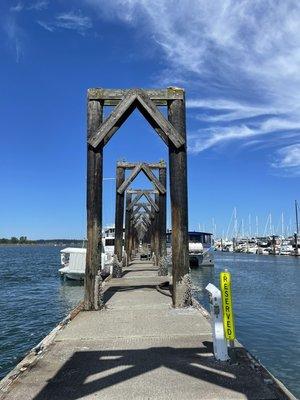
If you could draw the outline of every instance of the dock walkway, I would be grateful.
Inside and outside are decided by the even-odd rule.
[[[157,270],[148,262],[134,261],[124,272],[122,278],[112,279],[106,284],[104,296],[107,309],[91,312],[81,312],[63,329],[59,332],[45,353],[34,366],[18,378],[4,398],[8,400],[28,400],[123,399],[219,399],[275,399],[279,398],[248,363],[234,364],[216,362],[213,357],[211,343],[211,327],[205,315],[197,308],[175,309],[171,307],[171,297],[156,288],[169,278],[157,276]]]

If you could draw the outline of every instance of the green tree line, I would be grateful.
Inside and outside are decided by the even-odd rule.
[[[19,238],[15,237],[11,237],[10,239],[6,238],[0,238],[0,244],[26,244],[34,242],[30,240],[28,240],[26,236],[20,236]]]

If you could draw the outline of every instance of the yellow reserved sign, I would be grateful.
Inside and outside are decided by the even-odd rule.
[[[223,319],[223,323],[225,335],[226,339],[231,340],[235,340],[235,333],[234,318],[232,302],[231,283],[231,276],[229,272],[220,272],[220,284],[222,297]]]

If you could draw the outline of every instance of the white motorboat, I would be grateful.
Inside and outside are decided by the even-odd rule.
[[[189,262],[191,268],[204,267],[214,267],[214,261],[212,243],[212,234],[204,232],[188,231],[189,239]],[[171,231],[167,231],[167,253],[169,262],[171,262],[171,256],[172,252],[171,247]]]
[[[69,247],[61,250],[61,264],[62,268],[58,269],[61,276],[71,280],[83,280],[85,275],[86,259],[86,248],[77,248]],[[112,256],[110,252],[109,245],[107,254],[105,251],[106,249],[105,245],[107,238],[102,238],[103,247],[103,251],[101,255],[101,274],[105,275],[109,275],[112,271]]]

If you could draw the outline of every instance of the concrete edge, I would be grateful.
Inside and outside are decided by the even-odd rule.
[[[70,311],[70,312],[56,327],[51,330],[49,334],[44,337],[39,343],[26,353],[23,359],[0,381],[0,400],[2,400],[8,392],[12,386],[18,379],[21,375],[31,369],[45,353],[46,351],[53,342],[57,334],[82,311],[84,311],[84,300],[81,300],[74,309]],[[111,274],[102,281],[102,287],[105,287],[107,283],[112,279],[112,274]]]
[[[22,360],[0,381],[0,399],[3,399],[13,384],[22,374],[32,368],[45,353],[46,351],[53,342],[58,332],[65,328],[68,323],[76,317],[83,308],[84,303],[82,299],[77,305],[56,327],[51,330],[49,334],[42,339],[39,343],[30,350],[26,354]]]
[[[285,386],[282,382],[273,375],[263,364],[242,345],[239,341],[235,340],[235,356],[237,356],[238,361],[250,364],[251,368],[255,370],[262,378],[265,384],[271,388],[276,394],[280,400],[298,400]],[[192,296],[192,306],[199,310],[207,320],[211,323],[211,317],[207,310]]]

